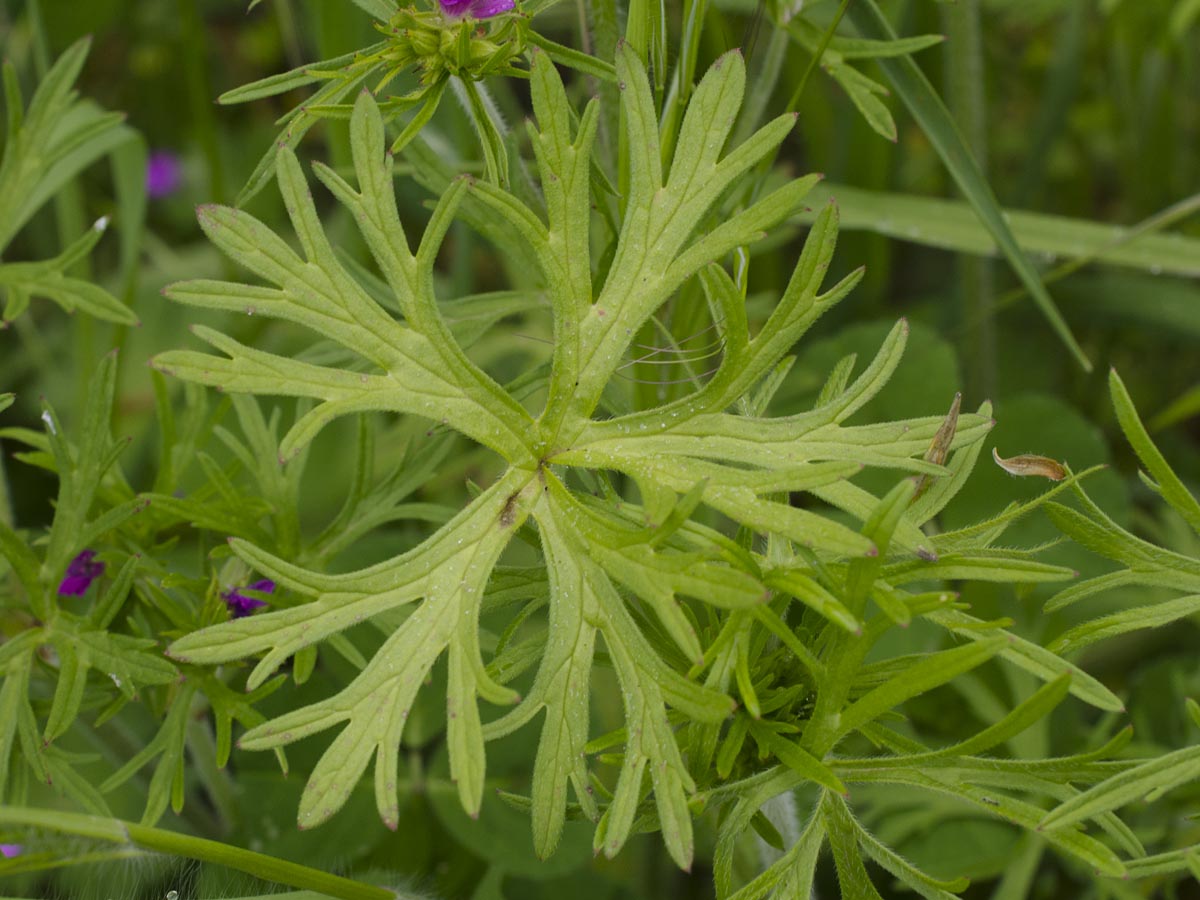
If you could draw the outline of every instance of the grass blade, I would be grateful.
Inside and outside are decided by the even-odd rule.
[[[993,192],[981,173],[945,105],[914,61],[909,56],[896,59],[881,59],[877,62],[895,90],[919,124],[945,164],[949,172],[1055,331],[1085,371],[1092,371],[1092,365],[1075,339],[1033,267],[1024,255],[1006,222]],[[893,41],[897,37],[874,0],[862,0],[849,6],[846,15],[865,38]]]

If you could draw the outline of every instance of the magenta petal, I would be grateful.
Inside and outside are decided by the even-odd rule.
[[[85,593],[93,580],[101,576],[105,570],[105,562],[93,562],[96,552],[91,550],[84,550],[75,557],[68,565],[64,578],[58,587],[58,593],[63,595],[80,596]]]
[[[514,9],[514,0],[438,0],[441,10],[446,17],[452,19],[467,17],[475,19],[483,19],[492,17]]]
[[[160,198],[175,192],[182,183],[183,177],[182,166],[177,156],[169,151],[155,151],[148,157],[146,173],[146,186],[147,194],[152,198]]]
[[[264,593],[273,593],[276,584],[270,579],[262,579],[250,584],[247,588],[235,587],[221,594],[232,618],[240,618],[252,614],[254,610],[268,605],[265,601],[240,593],[244,590],[252,590]]]
[[[19,844],[0,844],[0,854],[5,858],[13,858],[20,855],[23,850],[23,846]]]
[[[470,7],[470,14],[477,19],[489,18],[514,9],[514,0],[473,0]]]
[[[59,595],[81,596],[85,594],[92,580],[90,577],[82,576],[66,576],[60,584],[58,591]]]

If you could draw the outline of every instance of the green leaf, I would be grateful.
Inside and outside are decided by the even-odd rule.
[[[1061,804],[1042,818],[1037,827],[1039,831],[1059,831],[1069,826],[1152,794],[1160,796],[1167,791],[1200,777],[1200,747],[1190,747],[1165,754],[1105,780]]]
[[[398,9],[398,4],[393,0],[352,0],[359,8],[365,11],[378,20],[385,23],[389,21]]]
[[[545,52],[548,57],[555,62],[596,78],[616,84],[617,74],[613,65],[584,52],[555,42],[531,29],[528,33],[529,43]]]
[[[200,665],[218,664],[268,650],[247,682],[251,690],[264,682],[279,665],[301,648],[347,628],[359,617],[366,618],[416,601],[436,583],[445,587],[443,572],[468,562],[469,551],[478,543],[488,547],[499,538],[491,533],[511,494],[519,494],[528,481],[528,474],[514,469],[417,548],[372,569],[341,575],[320,575],[287,563],[244,542],[232,541],[233,550],[251,566],[285,586],[316,599],[301,606],[238,619],[195,632],[172,643],[166,654],[182,662]],[[517,524],[515,519],[501,534]]]
[[[821,815],[813,815],[796,842],[782,857],[749,883],[731,896],[729,900],[757,900],[768,895],[774,890],[777,896],[800,897],[811,896],[818,856],[826,835],[824,820]]]
[[[489,181],[502,187],[507,187],[509,180],[508,150],[504,138],[504,126],[482,83],[469,79],[455,81],[452,86],[460,94],[478,138],[484,155],[485,170]]]
[[[87,680],[88,666],[86,662],[81,662],[79,656],[69,643],[58,648],[60,661],[58,680],[51,708],[44,731],[44,740],[48,743],[61,736],[72,723],[78,714]]]
[[[969,614],[956,610],[938,610],[930,613],[929,618],[960,636],[976,641],[991,641],[993,635],[1001,635],[1008,644],[1000,654],[1002,658],[1046,682],[1051,682],[1067,673],[1071,676],[1070,693],[1097,708],[1121,713],[1126,709],[1121,700],[1099,681],[1045,648],[1009,632],[998,629],[980,630],[985,623]]]
[[[154,758],[159,757],[148,789],[146,803],[141,822],[145,825],[154,825],[162,816],[170,804],[177,813],[182,808],[184,769],[184,751],[187,723],[196,686],[186,683],[170,706],[165,719],[153,740],[98,787],[102,793],[107,793],[124,783]]]
[[[918,696],[944,684],[961,674],[979,666],[1001,652],[1005,645],[1004,639],[992,638],[927,655],[909,667],[898,677],[870,691],[854,702],[843,711],[838,722],[837,735],[843,736],[870,722],[909,699]]]
[[[925,790],[953,797],[966,802],[979,811],[1032,831],[1045,814],[1045,810],[1035,804],[1012,798],[990,787],[974,785],[952,772],[947,775],[937,775],[932,772],[916,770],[890,770],[882,773],[881,777],[867,780],[879,783],[912,785]],[[1074,829],[1062,829],[1043,832],[1044,839],[1058,850],[1109,876],[1124,877],[1127,868],[1110,848],[1095,838]],[[1006,773],[1005,778],[1011,780],[1013,776]]]
[[[1115,370],[1110,371],[1109,384],[1113,403],[1122,431],[1153,479],[1157,482],[1162,496],[1188,523],[1200,535],[1200,502],[1190,493],[1151,440],[1121,379]]]
[[[922,871],[878,840],[868,832],[862,831],[859,838],[862,849],[874,862],[892,874],[895,878],[913,891],[930,900],[956,900],[956,896],[970,885],[969,878],[963,877],[948,881],[936,879]]]
[[[52,300],[68,313],[81,310],[100,319],[126,325],[138,325],[138,319],[127,306],[100,286],[84,280],[66,276],[65,271],[88,253],[97,242],[107,226],[107,219],[102,219],[55,258],[35,263],[12,263],[0,265],[0,287],[9,291],[9,302],[3,313],[3,322],[14,320],[24,309],[24,304],[32,297],[42,297]]]
[[[908,479],[897,484],[878,504],[864,524],[863,533],[877,548],[876,554],[852,560],[847,571],[845,596],[847,605],[861,615],[865,609],[867,597],[879,574],[882,560],[887,556],[893,535],[916,491],[916,484]],[[908,625],[906,609],[897,624]]]
[[[1086,622],[1072,628],[1047,645],[1049,651],[1060,654],[1079,650],[1101,640],[1138,630],[1159,627],[1200,613],[1200,595],[1191,595],[1155,604],[1131,608]]]
[[[883,900],[870,879],[856,841],[856,830],[851,812],[843,800],[831,794],[826,794],[822,799],[821,810],[837,872],[841,896],[847,900]]]
[[[10,772],[15,766],[12,756],[16,734],[23,709],[28,703],[27,694],[32,663],[33,647],[12,656],[5,660],[3,681],[0,685],[0,801],[4,801]]]
[[[1017,556],[1013,553],[1001,553],[984,551],[976,555],[954,553],[942,555],[933,562],[919,559],[889,564],[883,568],[882,575],[890,584],[897,585],[934,579],[968,579],[980,581],[1041,583],[1066,580],[1074,577],[1074,571],[1067,568]]]
[[[886,105],[879,100],[877,95],[887,92],[882,86],[848,66],[837,64],[827,65],[827,71],[844,90],[869,126],[877,133],[886,139],[895,142],[897,138],[896,125]]]
[[[834,769],[916,766],[942,759],[977,754],[1009,740],[1043,719],[1066,697],[1070,684],[1070,674],[1065,674],[1047,683],[997,722],[963,741],[939,750],[891,757],[875,757],[859,760],[838,759]]]
[[[375,45],[337,57],[315,63],[308,64],[249,83],[225,92],[217,98],[217,102],[224,105],[238,104],[281,94],[303,86],[324,80],[354,61],[360,54],[369,55],[384,49],[387,42],[381,42]]]
[[[844,824],[852,828],[858,843],[864,853],[880,866],[912,890],[928,900],[955,900],[954,895],[965,890],[969,885],[969,879],[962,877],[949,881],[934,879],[902,857],[855,821],[847,808],[841,819]]]
[[[764,573],[764,581],[768,586],[785,592],[825,618],[836,624],[849,633],[856,634],[861,631],[861,623],[845,605],[816,581],[800,572],[783,569],[777,569]]]
[[[9,113],[4,151],[0,159],[0,253],[10,243],[13,237],[42,205],[85,165],[107,151],[107,145],[98,140],[103,132],[119,125],[119,117],[107,116],[76,100],[72,87],[80,72],[90,47],[90,39],[84,38],[71,45],[55,62],[41,79],[25,113],[21,115],[19,89],[14,71],[8,67],[5,79]]]
[[[861,271],[823,289],[837,234],[837,211],[823,210],[765,327],[751,338],[743,263],[750,243],[794,213],[816,179],[786,180],[747,208],[723,213],[719,202],[774,153],[794,124],[791,115],[774,121],[725,152],[746,84],[743,62],[729,55],[709,70],[682,112],[662,116],[642,59],[629,45],[617,52],[627,170],[619,197],[607,193],[592,152],[604,118],[595,102],[577,113],[548,52],[530,52],[531,146],[540,184],[475,182],[459,176],[453,154],[416,140],[405,149],[419,182],[437,196],[419,241],[401,224],[425,219],[404,207],[412,192],[397,189],[384,121],[404,104],[321,102],[330,116],[348,113],[353,176],[319,165],[316,174],[365,240],[369,260],[333,247],[296,156],[286,145],[270,158],[291,225],[286,236],[239,210],[207,206],[199,217],[213,244],[250,273],[250,282],[199,280],[171,286],[172,297],[197,306],[282,320],[277,354],[209,328],[196,330],[217,354],[173,351],[156,359],[160,367],[228,392],[311,397],[284,438],[248,398],[233,401],[246,438],[219,431],[232,460],[262,485],[262,509],[248,498],[238,513],[239,485],[214,457],[196,453],[210,487],[188,504],[168,503],[183,465],[154,494],[166,518],[186,514],[207,527],[231,526],[235,570],[250,568],[279,584],[278,605],[195,631],[152,582],[138,587],[183,632],[168,653],[194,668],[248,660],[251,692],[294,690],[290,679],[266,680],[290,657],[301,680],[325,640],[362,671],[312,703],[281,694],[273,720],[225,697],[216,672],[198,668],[188,684],[212,682],[217,758],[228,758],[233,720],[247,725],[244,750],[277,749],[331,728],[336,733],[311,771],[297,814],[306,828],[329,819],[372,766],[377,812],[390,825],[399,821],[399,745],[430,737],[429,725],[404,731],[413,703],[442,699],[418,694],[430,670],[446,655],[446,756],[453,785],[434,779],[465,817],[485,811],[484,789],[504,745],[486,746],[536,721],[540,727],[529,809],[537,854],[553,854],[569,817],[597,820],[593,846],[612,856],[636,833],[658,829],[674,862],[687,868],[695,855],[694,814],[706,799],[737,797],[731,832],[751,828],[761,790],[787,791],[807,779],[841,790],[826,753],[792,741],[815,696],[830,739],[841,726],[879,735],[878,716],[1000,653],[1053,680],[1070,667],[956,613],[948,591],[912,595],[896,587],[911,581],[974,578],[1023,583],[1070,577],[1029,551],[988,549],[1002,525],[928,539],[910,513],[914,474],[950,484],[925,515],[955,491],[992,423],[986,407],[948,429],[944,415],[848,425],[896,370],[908,331],[901,321],[860,376],[840,365],[814,409],[772,418],[766,406],[786,374],[795,341],[855,285]],[[310,553],[283,541],[305,457],[281,472],[275,459],[303,448],[335,416],[368,411],[422,417],[452,435],[392,452],[366,415],[359,418],[347,501]],[[721,364],[659,392],[617,381],[652,333],[676,351],[708,324]],[[970,641],[945,653],[860,666],[863,654],[891,625],[924,615]],[[446,272],[447,251],[474,241],[456,220],[495,242],[516,282],[512,291],[442,297],[472,279]],[[363,570],[327,572],[331,558],[378,524],[402,520],[428,538]],[[545,318],[553,319],[552,347],[521,366],[493,328],[506,314]],[[410,497],[465,450],[471,500],[458,511]],[[591,667],[597,660],[617,678],[622,702],[606,734],[589,744]],[[977,739],[972,751],[1038,720],[1068,687],[1063,677]],[[771,883],[781,889],[809,884],[825,827],[819,823]],[[867,465],[889,469],[897,487],[883,499],[848,481]],[[713,759],[726,775],[750,768],[752,783],[696,791]],[[342,632],[369,620],[384,639],[369,659]],[[781,774],[756,771],[745,735],[792,768]],[[853,829],[840,828],[841,856],[862,858]],[[727,888],[733,852],[724,827],[718,862]],[[718,749],[735,690],[746,707]],[[839,628],[777,596],[767,589],[792,592]],[[480,699],[513,708],[484,725]],[[589,752],[617,772],[607,783],[592,773]],[[1080,674],[1070,689],[1102,697],[1104,689]],[[493,174],[500,162],[516,143],[492,140]],[[394,468],[377,483],[373,462],[382,452]],[[1021,786],[1063,783],[1021,771]],[[402,419],[400,441],[429,426]],[[802,490],[837,507],[783,497]],[[730,252],[738,253],[736,279],[724,267]],[[866,618],[868,596],[887,614]],[[502,458],[476,466],[480,449]]]
[[[1130,878],[1144,878],[1188,872],[1195,878],[1196,859],[1200,852],[1200,845],[1192,845],[1163,853],[1132,860],[1126,864]]]
[[[756,741],[782,763],[807,781],[811,781],[839,794],[846,795],[848,791],[831,769],[795,743],[787,740],[759,723],[749,719],[749,728]]]
[[[1087,498],[1080,500],[1090,516],[1057,503],[1046,504],[1046,514],[1055,525],[1077,542],[1096,553],[1126,564],[1135,572],[1153,577],[1170,574],[1173,578],[1167,585],[1187,589],[1199,583],[1195,580],[1200,578],[1200,561],[1156,546],[1135,536],[1115,523]],[[1066,601],[1055,598],[1052,608],[1060,608],[1079,597],[1070,595]]]
[[[237,206],[243,206],[265,187],[275,173],[278,154],[281,149],[295,149],[306,134],[319,121],[320,116],[309,109],[316,109],[325,104],[339,103],[356,91],[371,73],[371,69],[348,72],[342,77],[328,81],[310,97],[306,105],[298,108],[285,116],[281,121],[286,127],[269,146],[236,199]]]
[[[871,231],[897,240],[982,256],[995,256],[998,252],[997,242],[970,204],[954,200],[864,189],[850,185],[825,182],[813,190],[811,210],[800,212],[795,221],[813,223],[827,203],[836,203],[843,228],[853,231]],[[1128,241],[1128,228],[1078,219],[1014,209],[1001,210],[1019,248],[1027,254],[1071,259],[1090,258],[1105,264],[1193,278],[1200,275],[1200,240],[1179,233],[1147,234]]]
[[[452,775],[459,781],[460,798],[468,811],[477,811],[481,802],[483,741],[474,697],[482,690],[483,666],[478,657],[477,619],[484,586],[494,563],[520,521],[516,517],[496,529],[496,520],[529,477],[518,470],[496,484],[411,556],[428,567],[424,576],[374,594],[360,594],[348,605],[346,593],[328,594],[302,608],[306,615],[300,622],[292,609],[232,621],[174,643],[169,652],[198,662],[235,658],[262,647],[275,645],[248,680],[252,688],[295,650],[360,619],[423,596],[425,601],[404,621],[351,684],[333,697],[287,713],[248,731],[239,743],[245,749],[267,749],[286,744],[345,722],[344,728],[313,769],[301,800],[298,821],[310,828],[326,820],[342,806],[373,756],[375,761],[375,792],[381,819],[394,823],[399,815],[395,784],[400,739],[416,693],[435,660],[449,647],[452,659],[453,693],[449,698]],[[229,643],[229,635],[241,635],[242,641]],[[271,572],[281,580],[289,580],[285,574]]]
[[[40,611],[43,604],[40,577],[41,562],[37,556],[28,546],[23,538],[1,519],[0,521],[0,552],[7,560],[35,611]]]
[[[597,815],[591,797],[585,754],[589,723],[588,687],[595,644],[595,629],[586,618],[586,613],[595,609],[594,591],[582,565],[552,516],[538,521],[548,559],[553,563],[547,567],[551,581],[550,625],[543,660],[526,703],[534,710],[543,705],[546,713],[533,770],[532,807],[534,848],[540,859],[552,855],[561,837],[569,786],[593,818]]]
[[[926,34],[892,40],[881,41],[860,39],[838,36],[833,36],[829,46],[845,59],[875,59],[889,57],[907,56],[925,49],[939,45],[946,40],[946,36],[938,34]],[[802,19],[792,19],[793,23],[804,24]]]

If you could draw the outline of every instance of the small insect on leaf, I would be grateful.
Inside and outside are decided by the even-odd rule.
[[[993,447],[992,453],[994,461],[1009,474],[1017,476],[1040,476],[1055,481],[1060,481],[1066,477],[1067,471],[1064,465],[1048,457],[1029,454],[1015,456],[1007,459],[1001,457]]]

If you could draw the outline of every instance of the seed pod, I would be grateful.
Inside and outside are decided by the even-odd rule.
[[[924,456],[924,460],[939,465],[944,465],[952,442],[956,432],[962,397],[961,393],[956,393],[946,417],[933,438]],[[916,487],[911,502],[913,502],[927,491],[933,481],[930,475],[921,475],[913,477]]]
[[[993,448],[992,454],[995,463],[1010,474],[1016,476],[1040,476],[1055,481],[1060,481],[1067,476],[1067,471],[1064,465],[1055,460],[1048,457],[1029,454],[1015,456],[1007,459],[1000,457],[997,451]]]

